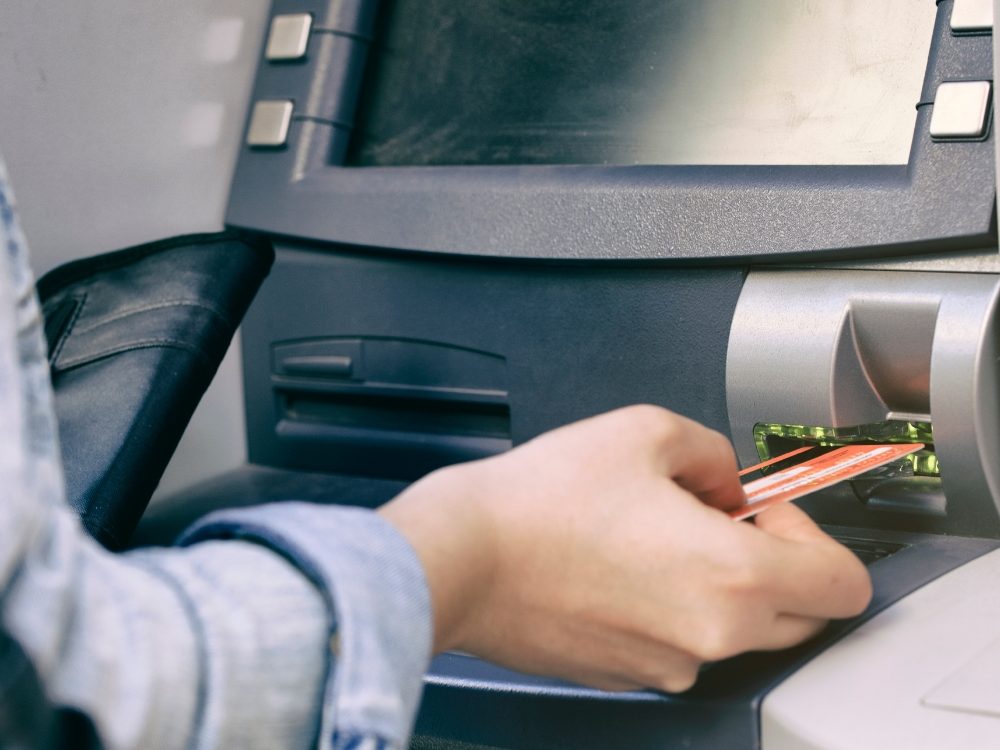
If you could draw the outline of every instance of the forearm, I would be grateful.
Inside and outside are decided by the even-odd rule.
[[[329,666],[326,647],[330,618],[317,590],[287,562],[261,546],[247,543],[207,543],[184,550],[151,550],[120,556],[109,555],[84,535],[70,514],[60,511],[24,555],[3,599],[4,626],[29,654],[53,703],[79,709],[91,718],[107,747],[303,747],[315,742],[323,680]]]
[[[0,333],[0,626],[26,652],[53,703],[79,709],[92,718],[105,744],[112,747],[292,747],[316,743],[322,748],[353,747],[363,742],[390,749],[406,745],[430,648],[430,606],[420,562],[398,532],[372,513],[294,504],[232,512],[207,521],[188,536],[189,549],[137,552],[115,557],[96,546],[63,503],[62,477],[44,341],[23,238],[0,161]],[[223,545],[212,541],[219,536],[238,538]]]

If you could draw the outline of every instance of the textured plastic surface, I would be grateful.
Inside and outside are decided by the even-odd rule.
[[[743,269],[598,269],[368,256],[329,249],[291,249],[285,246],[243,325],[250,461],[280,467],[412,478],[449,461],[476,456],[453,451],[427,455],[426,445],[451,438],[468,447],[471,437],[520,443],[548,429],[608,409],[638,402],[659,403],[727,433],[724,372],[728,331],[744,275]],[[290,379],[280,364],[303,353],[289,342],[332,342],[325,351],[328,355],[350,356],[350,341],[363,342],[365,372],[354,380],[340,376]],[[403,410],[415,415],[409,425],[387,422],[387,412]],[[309,398],[300,412],[287,400]]]
[[[988,242],[994,210],[992,127],[985,141],[933,143],[927,131],[935,88],[942,80],[991,79],[991,38],[952,35],[948,25],[952,2],[940,2],[909,166],[881,167],[577,167],[338,168],[343,139],[337,128],[325,122],[292,128],[287,151],[276,153],[241,152],[227,217],[228,223],[290,236],[371,246],[467,255],[562,259],[606,259],[714,260],[865,257],[919,251],[971,248]],[[318,66],[291,86],[324,92],[321,98],[340,96]],[[274,71],[262,66],[255,96],[284,96],[270,85]],[[360,81],[353,73],[341,79],[344,87],[356,87]]]

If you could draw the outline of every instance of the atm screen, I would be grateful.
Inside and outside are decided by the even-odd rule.
[[[684,164],[890,165],[907,163],[935,16],[934,3],[891,0],[589,0],[383,0],[347,165],[385,166],[564,164],[651,165]]]

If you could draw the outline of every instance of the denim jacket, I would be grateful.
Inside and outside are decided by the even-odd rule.
[[[337,750],[403,748],[407,744],[431,650],[432,632],[429,592],[414,550],[392,526],[370,511],[290,502],[211,515],[184,534],[179,548],[138,550],[114,556],[90,540],[64,501],[57,432],[39,310],[13,197],[0,159],[0,627],[26,652],[51,702],[88,715],[105,748],[270,748],[317,747]]]

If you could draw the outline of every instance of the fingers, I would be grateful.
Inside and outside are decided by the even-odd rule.
[[[761,633],[757,650],[778,650],[791,647],[807,640],[821,631],[825,626],[827,621],[824,619],[784,614],[778,614],[771,627]]]
[[[696,433],[697,437],[689,445],[689,450],[674,455],[684,461],[673,475],[673,479],[682,487],[699,498],[703,503],[721,510],[731,510],[741,507],[746,500],[744,491],[738,477],[738,466],[735,454],[728,440],[720,434],[703,428]]]
[[[651,688],[672,693],[685,691],[693,685],[704,660],[680,648],[660,633],[644,628],[598,625],[588,619],[576,617],[546,622],[541,629],[533,628],[531,637],[535,645],[531,660],[520,663],[519,668],[531,672],[556,675],[574,682],[609,691],[618,691]],[[564,659],[571,655],[569,665]],[[506,642],[507,635],[499,636]]]
[[[696,681],[702,661],[679,649],[659,642],[649,641],[634,644],[623,678],[639,683],[643,688],[652,688],[670,693],[678,693],[688,690]]]
[[[756,528],[764,533],[758,536],[762,572],[771,601],[778,611],[815,618],[842,618],[857,615],[867,606],[872,594],[870,577],[865,567],[851,552],[827,535],[800,509],[790,503],[767,510],[756,517]]]
[[[817,542],[824,543],[833,541],[826,533],[822,531],[806,513],[796,506],[790,503],[782,503],[759,513],[756,517],[754,523],[757,528],[773,536],[789,540],[805,542]]]
[[[729,441],[721,434],[689,419],[657,407],[634,407],[631,411],[650,423],[647,427],[647,433],[654,441],[654,450],[661,461],[667,476],[707,505],[724,510],[733,509],[744,505],[745,495],[738,477],[738,466],[735,454]]]
[[[684,692],[693,686],[698,676],[699,668],[702,662],[677,649],[656,644],[648,648],[637,647],[634,651],[633,661],[636,654],[642,654],[642,662],[623,668],[621,672],[585,673],[573,676],[574,680],[603,690],[619,691],[651,688],[670,693]]]
[[[457,612],[455,623],[436,644],[461,648],[513,668],[561,676],[607,689],[624,690],[641,684],[674,693],[693,684],[700,664],[747,650],[787,648],[817,633],[826,618],[851,616],[865,607],[871,590],[867,572],[850,552],[834,542],[794,506],[782,506],[759,515],[756,525],[736,523],[717,510],[740,506],[745,501],[732,448],[722,435],[655,406],[626,408],[550,432],[502,456],[448,470],[436,480],[425,479],[396,502],[411,502],[412,512],[391,515],[421,555],[438,612]]]
[[[583,673],[573,678],[572,681],[604,691],[609,692],[622,692],[646,689],[647,685],[627,679],[615,674],[595,673]]]

